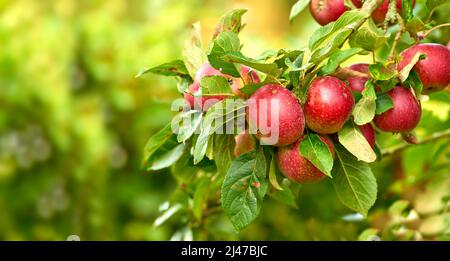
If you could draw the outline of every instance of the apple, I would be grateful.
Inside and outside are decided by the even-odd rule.
[[[351,91],[361,92],[365,89],[365,84],[369,78],[367,77],[349,77],[348,76],[347,81],[349,83],[349,87]],[[358,63],[352,65],[348,67],[349,69],[363,73],[368,73],[369,71],[369,64],[365,63]]]
[[[236,142],[234,150],[234,155],[235,157],[239,157],[241,155],[251,151],[255,149],[255,143],[248,131],[245,131],[235,136],[235,142]]]
[[[329,23],[337,20],[347,9],[344,5],[344,0],[311,0],[309,7],[311,13],[313,17],[317,22],[323,26]]]

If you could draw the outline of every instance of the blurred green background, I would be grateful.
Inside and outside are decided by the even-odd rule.
[[[142,69],[181,57],[181,50],[193,22],[201,21],[204,41],[208,41],[219,18],[225,11],[235,8],[249,8],[245,17],[246,27],[241,35],[245,54],[255,56],[268,49],[302,48],[317,25],[307,10],[291,25],[288,20],[290,8],[295,1],[258,0],[196,0],[184,1],[162,0],[41,0],[0,0],[0,240],[65,240],[70,235],[77,235],[83,240],[166,240],[185,232],[187,228],[172,220],[155,227],[152,222],[160,215],[158,208],[178,186],[167,170],[147,174],[139,168],[145,141],[156,131],[170,121],[174,113],[170,111],[170,103],[177,97],[176,82],[172,79],[150,75],[137,79],[133,76]],[[297,210],[272,199],[267,200],[257,221],[239,235],[234,232],[231,225],[221,213],[208,223],[188,230],[194,239],[297,240],[355,240],[364,229],[371,227],[381,231],[384,239],[449,239],[450,219],[448,214],[450,189],[450,140],[446,138],[397,153],[374,165],[379,187],[378,200],[368,220],[342,218],[352,213],[339,203],[329,182],[301,187]],[[450,128],[450,96],[447,91],[431,95],[430,101],[423,103],[423,119],[417,131],[419,138]],[[382,134],[377,139],[383,148],[400,143],[398,135]],[[390,205],[400,199],[410,202],[406,212],[398,213]],[[433,40],[444,43],[449,37],[436,31]],[[358,57],[348,62],[365,61],[366,57]]]

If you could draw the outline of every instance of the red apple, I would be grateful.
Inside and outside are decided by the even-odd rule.
[[[344,0],[311,0],[309,7],[311,13],[314,18],[319,24],[324,25],[337,20],[347,9],[344,5]]]
[[[312,130],[318,133],[327,134],[338,132],[349,118],[352,112],[354,105],[354,98],[349,88],[340,80],[331,76],[317,77],[311,84],[308,91],[306,102],[304,107],[305,111],[305,117],[307,126]]]
[[[359,128],[361,132],[365,138],[372,148],[373,150],[375,147],[375,133],[374,129],[370,123],[367,123],[367,124],[359,126]]]
[[[264,144],[278,146],[283,146],[288,145],[296,141],[303,133],[305,125],[303,110],[297,98],[287,89],[282,86],[274,84],[268,84],[255,91],[248,101],[248,106],[247,117],[252,135],[256,132],[256,136]]]
[[[375,116],[374,121],[375,125],[381,130],[388,132],[409,132],[413,130],[418,124],[420,120],[421,116],[421,106],[419,101],[415,97],[411,91],[407,89],[400,86],[396,86],[396,87],[388,92],[388,96],[389,95],[393,102],[393,108],[385,112],[380,115]]]
[[[388,11],[389,4],[389,0],[385,0],[372,14],[372,17],[375,23],[380,24],[384,22],[386,15]],[[398,13],[401,14],[402,12],[402,0],[397,0],[396,3],[396,8]],[[362,1],[360,0],[352,0],[353,4],[358,8],[362,7]],[[413,8],[415,4],[415,0],[413,0]]]
[[[362,92],[365,88],[365,84],[369,78],[367,77],[348,77],[347,80],[348,81],[350,90],[358,92]],[[363,73],[368,73],[369,71],[369,64],[365,63],[358,63],[352,65],[348,67],[349,69]]]
[[[400,54],[402,58],[398,66],[399,71],[403,69],[412,59],[416,53],[424,54],[426,58],[417,62],[413,69],[413,70],[417,72],[423,84],[423,93],[429,93],[441,90],[447,87],[450,83],[450,51],[446,46],[439,44],[427,43],[425,44],[417,44],[405,50]]]
[[[279,168],[283,175],[293,181],[300,183],[313,182],[317,182],[323,180],[326,176],[309,161],[304,157],[301,154],[299,150],[299,146],[304,137],[302,137],[293,144],[289,146],[278,148],[276,155],[276,161]],[[326,136],[320,136],[321,140],[326,143],[334,159],[334,147],[332,141]]]

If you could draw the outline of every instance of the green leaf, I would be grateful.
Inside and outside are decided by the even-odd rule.
[[[177,142],[176,137],[173,133],[171,128],[171,124],[168,124],[161,130],[150,138],[147,143],[144,150],[144,166],[146,170],[158,170],[167,167],[171,165],[179,159],[183,153],[184,145]]]
[[[450,3],[446,0],[427,0],[426,3],[426,5],[429,11],[432,12],[438,7],[441,5],[445,4],[449,4]]]
[[[333,167],[333,158],[330,150],[327,144],[320,139],[319,135],[315,134],[309,134],[304,136],[304,138],[300,144],[299,149],[300,154],[313,164],[317,168],[322,172],[329,177],[331,177],[331,171]]]
[[[333,170],[333,177],[332,182],[339,199],[345,205],[351,209],[367,217],[368,210],[372,207],[376,200],[377,194],[377,185],[376,180],[368,164],[363,162],[359,161],[344,148],[337,143],[335,147],[336,159]]]
[[[291,21],[301,13],[309,4],[310,0],[298,0],[292,7],[290,12],[289,19]]]
[[[201,220],[202,218],[203,211],[206,206],[207,202],[209,189],[211,181],[209,177],[204,177],[200,179],[195,187],[195,191],[193,197],[193,205],[192,209],[194,216],[197,220]]]
[[[339,66],[345,61],[355,55],[360,53],[364,50],[360,48],[349,48],[351,49],[342,50],[338,50],[331,55],[328,60],[327,64],[320,69],[318,73],[319,76],[326,75],[328,75],[334,73]]]
[[[276,169],[275,158],[273,154],[272,155],[270,166],[269,175],[269,180],[271,184],[275,189],[279,190],[283,190],[283,189],[279,184],[277,178]]]
[[[330,23],[316,30],[312,35],[309,41],[308,46],[310,50],[314,50],[318,48],[321,44],[325,42],[329,42],[328,40],[334,33],[343,31],[354,30],[356,26],[363,22],[369,15],[365,13],[358,10],[353,10],[345,12],[342,16],[341,14],[340,18],[336,21]]]
[[[421,94],[423,89],[423,85],[420,78],[418,73],[415,71],[410,71],[410,73],[408,77],[403,84],[404,87],[412,88],[413,89],[416,96],[417,98]]]
[[[174,215],[181,210],[182,210],[183,206],[180,204],[175,204],[162,213],[158,218],[156,218],[153,224],[153,226],[157,227],[161,225]]]
[[[241,231],[257,218],[260,212],[261,207],[268,188],[268,181],[266,178],[267,167],[266,159],[262,150],[250,152],[242,155],[233,162],[224,180],[221,192],[221,200],[224,211],[237,231]]]
[[[171,172],[174,177],[180,182],[178,183],[184,183],[188,184],[191,183],[192,178],[194,177],[199,169],[193,164],[193,159],[189,152],[190,151],[184,150],[186,151],[180,158],[180,159],[171,166]]]
[[[316,63],[326,58],[333,52],[343,45],[344,43],[353,31],[354,30],[346,28],[341,30],[340,30],[335,34],[327,41],[325,45],[316,49],[311,53],[310,60],[311,63]]]
[[[402,14],[401,14],[405,22],[407,22],[411,20],[412,17],[413,19],[413,10],[412,1],[410,0],[402,0]]]
[[[184,111],[177,114],[172,120],[172,130],[176,130],[177,138],[178,143],[184,142],[190,138],[199,127],[202,119],[202,111],[190,110],[188,111]]]
[[[208,77],[204,77],[200,80],[201,92],[199,95],[205,96],[212,95],[226,95],[233,96],[232,91],[230,85],[228,81],[225,77],[219,76],[206,76]]]
[[[247,95],[251,95],[258,89],[263,86],[267,84],[268,83],[254,83],[247,85],[243,86],[240,90],[241,92]]]
[[[275,76],[279,75],[280,71],[278,68],[277,64],[273,63],[263,63],[251,58],[249,58],[245,56],[240,52],[229,52],[231,53],[227,53],[222,56],[222,60],[229,63],[235,63],[242,64],[261,72],[267,74]]]
[[[189,39],[185,41],[182,53],[185,63],[186,67],[190,74],[191,78],[195,78],[196,73],[202,65],[206,60],[206,53],[202,50],[201,35],[201,29],[200,24],[201,23],[197,22],[192,25],[192,29],[191,34]]]
[[[369,228],[367,229],[366,229],[362,232],[361,233],[358,237],[358,241],[371,241],[375,239],[379,231],[378,229],[374,228]]]
[[[358,125],[363,125],[372,121],[375,115],[376,107],[376,95],[373,83],[371,81],[367,81],[364,89],[362,92],[362,97],[356,104],[352,114],[354,118],[354,122]]]
[[[369,72],[371,76],[374,80],[383,81],[389,80],[397,76],[397,74],[396,72],[389,69],[382,64],[380,63],[376,63],[374,64],[370,64],[369,67]]]
[[[393,102],[389,95],[385,93],[379,93],[377,94],[376,105],[376,109],[375,114],[379,115],[387,111],[392,108],[393,108]]]
[[[240,74],[233,63],[227,62],[221,58],[226,54],[232,52],[239,52],[241,47],[239,38],[236,33],[226,31],[221,33],[216,37],[212,43],[209,54],[208,55],[208,59],[211,65],[215,68],[219,70],[223,73],[236,77],[240,77]]]
[[[246,103],[241,100],[235,100],[227,99],[219,102],[212,106],[207,112],[202,121],[200,133],[197,139],[195,144],[193,153],[194,159],[194,164],[198,163],[204,158],[208,146],[208,142],[210,135],[221,130],[224,126],[228,128],[231,123],[236,123],[236,119],[241,117],[245,117],[245,111]]]
[[[214,137],[214,159],[218,170],[225,174],[228,170],[234,158],[235,139],[233,135],[217,134]]]
[[[388,37],[384,34],[383,30],[382,30],[374,25],[371,27],[369,22],[369,26],[359,28],[355,33],[350,36],[349,41],[349,45],[352,47],[360,47],[366,50],[371,51],[377,50],[380,47],[387,41]]]
[[[420,53],[421,52],[417,52],[413,57],[409,63],[399,72],[399,80],[400,78],[401,82],[405,82],[414,66],[420,61],[420,60],[425,58],[425,55]]]
[[[345,148],[360,160],[367,162],[374,162],[376,159],[376,155],[375,153],[357,126],[351,121],[347,121],[343,128],[339,131],[338,135],[339,141]]]
[[[144,69],[136,75],[136,77],[140,77],[145,74],[150,73],[152,73],[167,76],[177,76],[190,79],[189,73],[183,61],[179,60],[174,61],[162,64],[158,66],[151,68],[146,68]]]
[[[426,25],[424,23],[418,16],[414,16],[406,23],[405,27],[408,32],[414,35],[417,35],[417,33],[426,29]]]
[[[226,13],[226,14],[221,17],[220,21],[216,27],[215,30],[214,37],[217,37],[220,33],[225,32],[232,32],[236,34],[237,34],[242,30],[245,25],[246,24],[242,24],[242,16],[248,11],[245,9],[236,9]]]
[[[281,188],[284,190],[276,190],[270,193],[269,196],[274,199],[284,204],[286,204],[294,208],[298,208],[297,199],[299,184],[294,184],[290,181],[288,179],[284,178],[281,183]],[[295,188],[291,187],[295,186]]]

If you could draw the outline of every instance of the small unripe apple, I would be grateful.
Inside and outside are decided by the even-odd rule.
[[[398,71],[402,70],[405,66],[411,62],[416,53],[424,54],[426,57],[422,60],[418,61],[412,69],[417,72],[423,84],[423,93],[429,93],[441,90],[447,87],[450,83],[450,51],[446,46],[439,44],[427,43],[425,44],[417,44],[403,51],[400,55],[402,57],[398,65]]]
[[[373,150],[375,147],[375,133],[374,129],[370,123],[369,123],[359,126],[359,128],[361,132],[369,144],[372,148]]]
[[[305,117],[307,126],[312,130],[318,133],[325,134],[329,134],[337,132],[342,128],[344,124],[349,118],[352,112],[354,105],[354,98],[350,90],[343,81],[331,76],[317,77],[311,84],[308,91],[306,102],[304,107],[305,111]]]
[[[380,115],[376,115],[374,119],[374,123],[380,130],[388,132],[394,132],[398,133],[403,132],[409,132],[413,130],[418,124],[420,120],[421,116],[421,107],[420,102],[416,99],[411,91],[407,89],[400,86],[396,86],[396,87],[388,92],[388,94],[393,102],[393,107]]]
[[[348,81],[350,90],[358,92],[362,92],[365,88],[365,84],[369,78],[367,77],[348,77],[347,80]],[[349,69],[363,73],[368,73],[369,71],[369,64],[365,63],[358,63],[352,65],[348,67]]]
[[[344,5],[344,0],[311,0],[309,7],[311,13],[314,18],[319,24],[324,25],[337,20],[347,9]]]
[[[294,96],[292,92],[282,86],[274,84],[268,84],[255,91],[248,101],[247,118],[252,133],[256,130],[256,136],[264,144],[276,146],[283,146],[288,145],[296,141],[303,133],[305,125],[303,111],[298,99]]]
[[[251,68],[246,66],[242,66],[241,69],[241,73],[240,71],[241,78],[235,78],[233,79],[233,83],[231,86],[233,94],[237,96],[245,99],[249,97],[247,95],[240,91],[240,90],[243,86],[248,85],[254,83],[260,83],[260,78],[256,72],[252,69]]]
[[[380,6],[379,5],[372,14],[372,17],[375,23],[379,24],[383,23],[386,17],[387,11],[388,13],[389,4],[389,0],[384,0],[386,1],[382,2]],[[397,0],[396,3],[396,8],[398,13],[402,15],[402,0]],[[358,8],[362,7],[362,1],[360,0],[352,0],[353,4]],[[415,4],[415,0],[413,0],[413,4],[412,2],[413,8]]]
[[[276,159],[277,165],[280,170],[283,174],[285,176],[291,180],[300,183],[313,182],[317,182],[323,180],[326,176],[309,161],[304,157],[300,154],[299,146],[304,137],[302,137],[293,144],[289,146],[278,148],[276,154]],[[334,159],[334,147],[332,141],[326,136],[321,135],[320,138],[322,141],[326,143],[331,153]]]
[[[235,157],[239,157],[241,155],[251,151],[255,149],[255,143],[253,139],[250,134],[246,131],[235,136],[235,142],[236,142],[234,150],[234,155]]]

